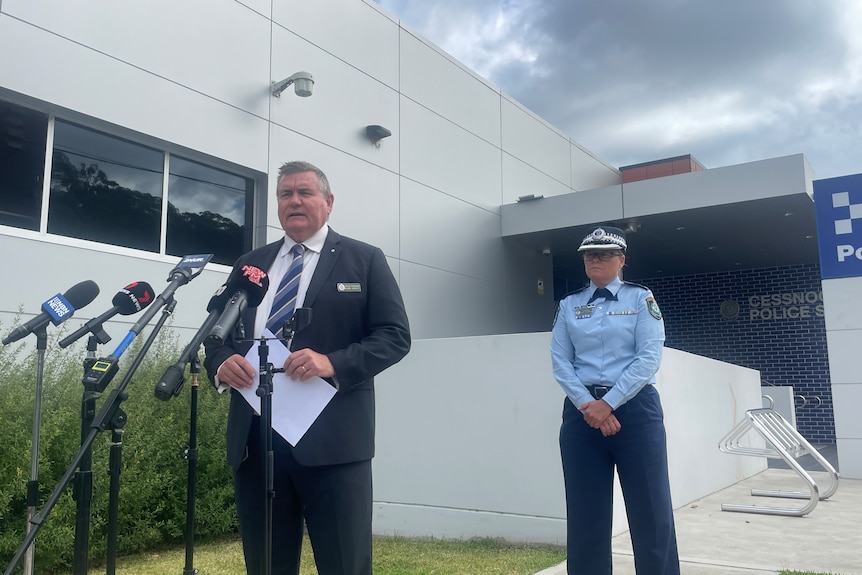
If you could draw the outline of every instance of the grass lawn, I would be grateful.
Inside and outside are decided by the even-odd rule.
[[[395,537],[374,539],[374,575],[531,575],[565,560],[565,550],[557,547],[534,545],[513,545],[490,539],[480,539],[467,541],[414,540]],[[196,544],[192,566],[202,575],[243,575],[245,571],[240,541],[235,538],[215,542]],[[179,548],[118,558],[117,573],[124,575],[181,575],[185,568],[185,546]],[[300,575],[317,575],[309,541],[305,539]],[[782,570],[778,575],[831,575],[823,573]],[[104,564],[90,570],[91,575],[105,573]]]
[[[530,575],[565,560],[565,551],[557,547],[530,545],[512,545],[489,539],[463,541],[413,540],[401,538],[377,538],[374,543],[374,575]],[[241,545],[238,538],[195,545],[193,567],[202,575],[240,575],[245,573]],[[122,575],[181,575],[185,567],[185,546],[174,549],[118,558],[116,572]],[[309,541],[305,538],[300,575],[317,575]],[[105,572],[103,565],[89,571],[93,575]]]

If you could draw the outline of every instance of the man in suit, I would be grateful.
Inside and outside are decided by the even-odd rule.
[[[234,270],[250,264],[268,272],[271,286],[258,308],[245,311],[243,321],[247,335],[259,337],[267,323],[281,278],[289,273],[296,251],[302,252],[295,307],[311,307],[312,323],[297,332],[284,367],[286,375],[301,382],[319,376],[336,388],[336,394],[295,447],[273,432],[274,486],[272,540],[272,574],[298,575],[304,522],[307,528],[320,575],[365,575],[371,573],[372,476],[371,459],[374,454],[374,376],[406,356],[411,344],[408,321],[401,294],[381,249],[337,234],[326,224],[335,200],[324,172],[307,162],[289,162],[280,167],[277,189],[278,215],[286,237],[238,258]],[[258,368],[244,358],[253,343],[229,338],[220,346],[207,348],[205,366],[211,379],[222,389],[232,387],[227,434],[227,458],[234,471],[234,487],[247,570],[250,575],[263,572],[265,493],[259,419],[237,389],[250,387],[258,378]]]

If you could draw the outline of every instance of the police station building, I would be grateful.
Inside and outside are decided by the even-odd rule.
[[[658,159],[645,149],[643,165],[611,166],[564,134],[369,0],[201,0],[134,3],[94,0],[83,7],[61,0],[0,0],[0,234],[0,250],[7,273],[0,310],[3,334],[38,311],[45,300],[81,281],[94,280],[102,293],[67,323],[72,329],[109,308],[112,294],[130,282],[147,281],[159,292],[169,272],[184,254],[214,254],[201,276],[177,290],[173,329],[189,338],[206,318],[206,303],[240,254],[281,237],[274,194],[278,166],[288,160],[308,160],[328,173],[336,201],[329,225],[339,232],[382,248],[404,294],[415,344],[410,355],[378,380],[378,452],[375,462],[376,531],[442,536],[485,535],[554,541],[564,529],[564,507],[556,439],[563,397],[551,374],[548,342],[556,301],[586,281],[576,247],[590,228],[603,223],[626,230],[629,247],[624,279],[651,287],[663,311],[668,339],[659,388],[667,405],[675,506],[761,471],[717,451],[717,443],[747,409],[758,408],[765,393],[811,443],[837,446],[841,475],[862,478],[862,423],[852,412],[862,401],[862,374],[856,358],[862,343],[862,196],[861,175],[820,181],[802,154],[719,167],[703,165],[692,155]],[[115,338],[128,331],[135,317],[117,316],[107,327]],[[698,475],[695,457],[706,457],[712,470]],[[505,449],[519,449],[524,458],[516,469]]]

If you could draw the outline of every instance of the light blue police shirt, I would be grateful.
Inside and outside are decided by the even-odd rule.
[[[591,282],[589,287],[570,294],[561,301],[554,323],[550,348],[555,378],[576,407],[594,399],[585,386],[595,385],[612,387],[603,398],[614,409],[631,399],[647,384],[655,384],[655,375],[660,365],[665,335],[661,313],[651,291],[643,286],[615,279],[607,288],[617,296],[618,301],[599,298],[587,304],[597,286]]]

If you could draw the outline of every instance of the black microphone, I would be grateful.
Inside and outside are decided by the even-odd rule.
[[[31,320],[13,330],[7,337],[2,340],[3,345],[7,345],[45,327],[49,322],[56,326],[71,317],[76,310],[84,307],[93,301],[99,294],[99,288],[96,283],[91,280],[86,280],[71,287],[64,294],[57,294],[42,304],[42,312]]]
[[[221,315],[221,309],[213,309],[191,341],[183,351],[178,361],[167,369],[155,387],[155,396],[162,401],[166,401],[176,396],[181,392],[185,379],[185,370],[193,355],[197,353],[204,339],[210,332],[218,321]]]
[[[157,384],[155,390],[155,396],[162,401],[166,401],[176,396],[181,392],[185,379],[185,369],[192,358],[192,354],[196,353],[202,343],[218,322],[229,297],[229,286],[233,273],[227,282],[218,288],[208,303],[207,309],[210,313],[191,341],[183,351],[178,361],[167,369]]]
[[[220,287],[211,299],[206,310],[211,312],[217,309],[223,309],[221,315],[205,341],[205,345],[221,345],[240,320],[245,308],[254,308],[258,306],[267,292],[269,285],[269,278],[263,270],[254,266],[246,265],[233,271],[224,285]]]
[[[65,348],[90,331],[99,338],[101,343],[107,343],[111,338],[103,332],[102,324],[115,315],[132,315],[139,312],[151,303],[155,296],[152,286],[145,282],[135,282],[126,286],[112,297],[112,307],[104,313],[86,323],[80,328],[62,340],[58,344],[61,348]]]

